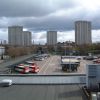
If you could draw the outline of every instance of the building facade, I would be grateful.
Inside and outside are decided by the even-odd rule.
[[[76,21],[75,24],[75,41],[77,45],[87,44],[91,44],[92,43],[91,36],[91,22],[87,21]]]
[[[5,47],[4,46],[0,46],[0,56],[4,54],[5,52]]]
[[[30,31],[23,31],[24,41],[24,46],[31,46],[32,44],[32,40],[31,42],[32,38],[31,33]]]
[[[31,44],[31,38],[32,40],[31,36],[31,32],[27,31],[23,31],[23,27],[21,26],[11,26],[9,27],[8,28],[8,41],[9,45],[16,46],[30,46]]]
[[[93,88],[98,88],[99,87],[100,89],[100,64],[89,64],[91,65],[87,65],[86,68],[86,84],[88,88],[93,89],[91,88],[95,89]]]
[[[47,45],[56,45],[57,43],[57,31],[47,31]]]
[[[23,33],[23,27],[21,26],[12,26],[8,27],[8,41],[9,45],[17,46],[21,46],[24,45],[23,36],[22,31]]]

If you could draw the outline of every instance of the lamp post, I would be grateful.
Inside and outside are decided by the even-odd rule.
[[[66,41],[64,45],[65,47],[65,57],[66,55]]]
[[[68,41],[69,47],[69,67],[71,73],[71,64],[70,60],[72,55],[70,48],[70,40]]]

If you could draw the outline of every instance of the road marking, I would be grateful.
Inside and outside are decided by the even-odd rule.
[[[43,74],[45,74],[47,69],[48,69],[49,66],[52,61],[53,61],[54,57],[54,55],[49,62],[47,66],[44,70]]]
[[[79,67],[77,72],[81,74],[85,74],[86,72],[86,64],[88,64],[88,62],[84,60],[82,60],[80,64],[80,67]]]
[[[50,61],[52,57],[50,57],[45,63],[41,69],[40,69],[39,73],[41,73],[48,64]]]

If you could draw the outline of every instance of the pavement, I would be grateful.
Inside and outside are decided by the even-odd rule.
[[[66,72],[62,71],[61,63],[61,59],[60,56],[54,55],[56,56],[51,56],[51,57],[46,59],[43,61],[38,61],[36,62],[40,68],[40,70],[38,74],[47,75],[64,75],[77,74],[86,74],[86,64],[88,64],[88,61],[81,60],[80,67],[78,67],[78,71],[74,72],[68,72],[64,71]]]
[[[9,87],[0,87],[0,99],[3,100],[87,100],[86,96],[85,95],[82,90],[80,85],[13,85]]]
[[[80,65],[80,67],[78,67],[78,71],[72,72],[68,72],[64,71],[66,72],[62,71],[61,62],[61,57],[56,55],[52,56],[49,56],[51,57],[44,59],[46,60],[40,61],[33,61],[36,62],[37,65],[39,66],[40,70],[37,74],[40,75],[63,75],[78,74],[86,74],[86,64],[92,63],[90,62],[92,61],[81,60]],[[28,58],[34,56],[32,55],[28,55],[30,56],[26,56],[15,59],[10,61],[4,62],[0,64],[0,71],[1,71],[8,68],[6,67],[16,63],[20,62],[21,64],[21,60],[22,61]]]
[[[0,64],[1,63],[5,60],[0,60]]]

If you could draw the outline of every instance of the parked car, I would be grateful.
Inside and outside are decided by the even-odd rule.
[[[95,63],[100,64],[100,59],[96,59],[92,61]]]
[[[92,56],[86,56],[85,60],[94,60],[94,57]]]
[[[88,56],[83,56],[83,60],[86,60],[86,57]]]
[[[34,57],[34,60],[39,61],[43,61],[44,59],[44,57]]]
[[[83,58],[79,56],[78,55],[77,60],[81,60]]]

